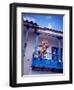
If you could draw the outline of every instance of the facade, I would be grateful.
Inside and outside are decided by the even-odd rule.
[[[29,22],[26,20],[27,21],[23,21],[23,25],[22,40],[22,53],[23,57],[22,55],[23,59],[23,75],[28,74],[32,74],[32,71],[51,71],[57,73],[63,73],[63,32],[54,30],[53,29],[43,28],[38,26],[37,23]]]

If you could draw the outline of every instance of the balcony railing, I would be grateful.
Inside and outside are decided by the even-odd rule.
[[[34,54],[33,52],[33,57],[38,59],[42,59],[51,60],[55,60],[59,62],[60,61],[61,62],[62,62],[62,58],[61,56],[59,61],[59,55],[60,54],[55,54],[47,52],[47,53],[41,55],[37,52],[35,52]]]

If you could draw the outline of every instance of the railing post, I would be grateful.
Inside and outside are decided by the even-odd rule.
[[[35,46],[35,51],[37,51],[38,45],[39,37],[39,33],[37,32],[34,34],[36,35]]]
[[[61,37],[57,37],[58,39],[58,62],[61,62],[61,40],[62,38]]]

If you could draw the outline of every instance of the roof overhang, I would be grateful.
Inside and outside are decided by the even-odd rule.
[[[63,37],[63,33],[54,31],[48,30],[46,30],[38,29],[37,32],[50,35],[59,37]]]

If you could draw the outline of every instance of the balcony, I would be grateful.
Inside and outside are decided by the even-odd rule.
[[[37,71],[44,71],[51,72],[49,71],[56,73],[63,73],[63,63],[61,59],[59,62],[58,58],[60,56],[55,54],[54,56],[52,53],[48,53],[50,57],[51,55],[52,57],[55,56],[57,58],[51,59],[47,58],[44,56],[45,57],[40,57],[35,53],[33,54],[32,63],[32,70]]]

